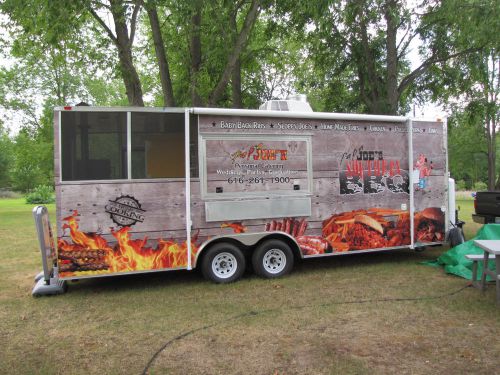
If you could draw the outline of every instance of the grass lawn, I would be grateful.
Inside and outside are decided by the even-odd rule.
[[[188,334],[174,341],[158,354],[147,371],[151,374],[402,374],[498,374],[500,358],[500,309],[496,307],[493,285],[484,294],[472,287],[448,296],[467,285],[467,280],[446,274],[440,269],[419,264],[438,257],[447,248],[432,248],[420,253],[408,250],[318,259],[300,262],[289,276],[276,280],[263,280],[249,274],[235,284],[217,285],[204,281],[197,272],[171,272],[93,279],[70,283],[68,293],[60,296],[32,298],[33,276],[42,268],[30,206],[22,200],[0,200],[0,329],[0,374],[141,374],[153,355],[166,343],[182,334]],[[461,209],[461,218],[470,222],[472,200],[457,202]],[[479,226],[468,223],[465,228],[467,238],[471,237]],[[54,215],[55,207],[49,204],[49,211]]]

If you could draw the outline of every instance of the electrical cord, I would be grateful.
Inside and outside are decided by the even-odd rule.
[[[286,307],[289,309],[294,310],[298,310],[313,307],[324,307],[336,305],[363,304],[381,302],[404,302],[430,300],[438,299],[453,296],[472,286],[471,281],[464,286],[457,290],[448,293],[432,296],[410,297],[380,298],[354,300],[350,301],[337,301],[319,304],[311,304]],[[175,342],[181,340],[198,332],[212,328],[219,325],[246,317],[260,315],[266,313],[279,311],[285,309],[282,307],[257,311],[251,310],[247,312],[233,316],[224,320],[190,330],[182,333],[164,343],[153,355],[147,363],[141,375],[148,375],[148,372],[151,366],[159,355],[168,347]]]

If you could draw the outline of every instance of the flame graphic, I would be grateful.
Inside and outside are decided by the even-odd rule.
[[[136,271],[184,267],[187,266],[187,241],[180,243],[170,240],[157,239],[157,247],[147,247],[148,238],[130,239],[130,227],[124,227],[116,231],[111,230],[111,233],[116,240],[116,244],[112,245],[103,237],[94,233],[86,233],[79,230],[78,219],[78,213],[75,209],[72,215],[63,219],[66,223],[62,226],[63,230],[69,229],[71,242],[59,238],[58,242],[60,273],[62,277]],[[191,243],[192,261],[194,261],[198,248],[197,242],[198,232],[192,239]]]

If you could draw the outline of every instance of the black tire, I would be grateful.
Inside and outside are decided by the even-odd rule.
[[[245,258],[241,250],[236,246],[230,243],[217,243],[209,248],[203,258],[201,266],[202,273],[205,278],[216,283],[229,283],[238,280],[243,274],[245,270]]]
[[[462,229],[458,227],[456,227],[451,229],[449,233],[449,237],[450,247],[454,247],[459,245],[465,242],[464,234]]]
[[[271,239],[260,244],[255,250],[252,255],[252,263],[254,271],[257,275],[266,278],[276,278],[287,274],[292,270],[294,261],[293,253],[289,246],[283,241],[276,239]]]

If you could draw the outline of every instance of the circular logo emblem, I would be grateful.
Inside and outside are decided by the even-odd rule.
[[[146,211],[141,208],[141,205],[138,200],[131,196],[124,195],[119,197],[114,200],[109,200],[109,203],[105,207],[105,211],[110,214],[110,216],[114,223],[120,226],[130,226],[135,224],[138,222],[144,222],[144,214]]]

